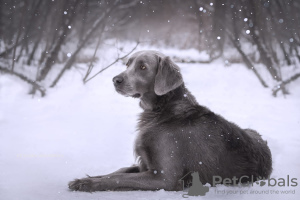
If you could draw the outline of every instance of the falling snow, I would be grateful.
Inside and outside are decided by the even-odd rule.
[[[13,81],[11,77],[2,76],[0,80],[0,85],[8,85],[15,90],[0,88],[1,101],[0,120],[1,129],[8,133],[2,136],[0,148],[2,152],[11,152],[7,155],[0,155],[1,163],[5,163],[3,171],[8,172],[1,174],[6,182],[0,185],[2,196],[4,191],[5,199],[19,199],[25,196],[32,195],[36,197],[43,195],[51,199],[85,199],[88,194],[70,193],[67,189],[67,183],[71,177],[79,177],[85,173],[102,173],[131,163],[133,135],[136,116],[140,109],[136,103],[119,96],[113,89],[110,78],[119,73],[119,64],[104,72],[102,77],[91,84],[84,87],[65,78],[60,82],[61,86],[56,89],[47,90],[47,98],[34,97],[31,101],[27,96],[22,96],[16,92],[32,89]],[[252,127],[258,130],[268,142],[274,158],[274,171],[272,175],[279,177],[285,172],[297,174],[296,166],[300,163],[291,156],[300,144],[297,138],[297,128],[300,122],[299,113],[294,111],[299,107],[299,81],[288,85],[292,95],[282,96],[274,100],[269,91],[261,87],[254,74],[228,56],[224,56],[210,64],[182,64],[182,72],[192,92],[202,104],[231,119],[243,127]],[[259,61],[259,51],[255,48],[247,48],[254,43],[250,42],[256,34],[262,39],[266,39],[266,46],[272,48],[267,42],[269,36],[271,40],[282,33],[278,43],[286,49],[287,53],[281,53],[280,59],[295,55],[298,48],[298,36],[297,18],[289,18],[288,13],[281,13],[280,9],[271,16],[263,11],[272,11],[271,7],[277,4],[265,0],[260,6],[261,18],[248,7],[240,6],[240,2],[231,5],[226,2],[222,7],[231,13],[224,18],[224,25],[233,33],[231,21],[225,24],[225,18],[236,17],[239,38],[233,38],[239,41],[243,51],[247,54],[252,51]],[[210,49],[209,42],[223,43],[227,45],[231,42],[226,31],[215,27],[206,25],[214,16],[214,3],[207,1],[195,6],[186,5],[185,9],[190,13],[179,13],[180,18],[187,19],[191,16],[196,19],[194,31],[204,49]],[[73,42],[72,36],[76,35],[82,27],[81,14],[78,20],[69,20],[75,11],[70,4],[56,10],[50,10],[49,15],[53,13],[65,20],[61,27],[53,26],[53,32],[59,36],[61,30],[72,29],[62,35],[69,41]],[[44,152],[62,152],[58,159],[27,159],[16,159],[14,155],[20,152],[29,154],[37,150]],[[49,27],[40,23],[35,25],[28,31],[25,26],[21,27],[21,40],[30,35],[32,30],[46,33]],[[58,60],[65,60],[65,56],[74,58],[76,50],[65,41]],[[182,194],[163,191],[159,191],[151,194],[156,196],[152,199],[175,199]],[[108,160],[112,157],[116,157],[116,164],[103,162],[100,170],[96,166],[98,161],[86,160],[86,155],[97,156],[103,160]],[[100,122],[104,131],[121,132],[125,134],[117,137],[120,141],[115,140],[116,136],[111,134],[106,135],[90,127]],[[142,13],[143,17],[158,16],[160,12],[159,8],[149,6]],[[83,65],[79,64],[68,71],[73,78],[81,81],[82,77],[78,72]],[[156,29],[145,23],[143,28],[145,38],[156,34]],[[123,21],[135,22],[138,18],[135,12],[123,12],[122,16],[128,19]],[[166,15],[159,23],[170,26],[177,23],[176,19]],[[227,133],[210,134],[211,140],[217,138],[229,142]],[[287,73],[283,67],[282,73],[269,78],[281,78],[286,81],[293,73]],[[105,26],[110,28],[119,26],[119,21],[113,19],[113,14]],[[123,194],[111,192],[103,196],[113,199],[121,199]],[[59,74],[61,63],[52,68],[48,79],[52,79],[51,74]],[[117,147],[122,150],[122,156],[117,149],[107,145],[102,145],[103,141],[114,142]],[[182,51],[174,49],[168,50],[164,48],[164,53],[171,54],[182,55]],[[264,69],[254,61],[255,69],[264,76]],[[139,191],[131,193],[135,196],[139,195],[143,198],[149,194]],[[148,1],[136,1],[138,6],[146,8]],[[269,81],[267,76],[269,89],[282,87]],[[290,62],[296,72],[299,63],[297,59]],[[14,171],[20,176],[18,180],[13,180],[9,177]],[[11,138],[15,138],[17,149],[9,145]],[[194,141],[194,136],[186,132],[183,133],[188,137],[188,141]],[[84,55],[95,50],[86,48],[80,52]],[[33,16],[42,18],[46,13],[35,12]],[[84,22],[88,22],[88,16],[93,16],[88,8]],[[217,129],[222,128],[215,122],[206,122],[211,124]],[[43,185],[51,185],[51,190],[42,190]],[[39,46],[35,58],[45,49]],[[53,53],[49,47],[45,57],[50,57]],[[220,36],[211,34],[213,30],[221,31]],[[86,165],[82,169],[73,167],[82,163]],[[12,6],[11,11],[17,13],[18,6]],[[104,65],[95,63],[95,68],[101,69]],[[32,66],[28,77],[36,73]],[[87,143],[93,148],[82,150]],[[107,60],[115,60],[108,52]],[[181,144],[181,139],[174,138],[175,143]],[[28,43],[34,45],[34,39],[29,38]],[[106,148],[111,148],[110,154],[106,156]],[[226,49],[226,53],[236,54],[230,49]],[[158,168],[153,173],[165,173]],[[100,148],[97,154],[90,149]],[[235,141],[241,138],[232,136],[231,140]],[[218,81],[211,87],[210,80]],[[199,80],[199,74],[205,74],[212,77],[202,76]],[[12,188],[19,192],[6,192]],[[266,30],[270,31],[270,35],[263,35]],[[114,112],[123,108],[126,112]],[[39,192],[33,192],[31,188],[37,188]],[[196,62],[200,56],[197,50]],[[101,113],[109,113],[104,118]],[[49,178],[49,174],[54,174],[54,178]],[[291,171],[279,170],[277,169],[291,169]],[[13,35],[12,44],[16,42]],[[274,52],[282,50],[278,47]],[[73,149],[71,153],[65,149]],[[117,114],[122,120],[116,119]],[[259,27],[260,23],[267,25]],[[111,104],[116,109],[111,110]],[[283,145],[284,151],[279,150]],[[25,59],[21,57],[21,64]],[[10,61],[17,61],[15,57]],[[119,120],[118,127],[115,120]],[[252,198],[245,195],[245,199]],[[57,166],[52,169],[48,166]],[[106,53],[107,49],[100,51]],[[102,95],[108,96],[106,100]],[[208,40],[207,35],[212,35]],[[217,71],[215,66],[220,66]],[[0,47],[6,47],[4,43]],[[293,88],[298,89],[294,93]],[[289,116],[282,118],[277,116]],[[18,126],[12,126],[17,122]],[[68,145],[63,141],[69,141]],[[183,97],[189,96],[185,93]],[[25,182],[30,179],[30,183]]]

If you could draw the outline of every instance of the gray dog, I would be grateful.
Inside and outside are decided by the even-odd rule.
[[[242,129],[206,108],[198,104],[194,97],[185,87],[179,67],[163,54],[155,51],[141,51],[132,55],[127,64],[127,69],[112,79],[117,92],[125,96],[140,98],[140,105],[144,111],[139,117],[138,134],[135,144],[135,151],[138,161],[138,165],[121,169],[111,174],[74,180],[69,183],[69,189],[81,191],[130,190],[157,190],[162,189],[170,191],[177,191],[182,189],[182,183],[178,180],[189,172],[194,171],[199,173],[199,178],[203,184],[208,183],[213,184],[213,176],[231,179],[235,177],[239,178],[243,177],[268,178],[272,170],[272,162],[271,153],[266,143],[256,131],[248,129]],[[250,181],[245,178],[240,182]]]

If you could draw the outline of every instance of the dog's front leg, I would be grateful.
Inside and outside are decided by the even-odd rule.
[[[99,191],[113,190],[117,191],[132,190],[157,190],[161,189],[170,190],[180,190],[181,188],[180,182],[178,181],[176,177],[172,176],[169,178],[164,174],[156,174],[151,171],[144,171],[146,172],[134,173],[125,173],[113,174],[112,176],[108,176],[100,178],[92,178],[78,179],[74,181],[69,183],[69,188],[72,190],[84,191],[88,192]]]
[[[89,179],[90,178],[100,178],[115,175],[113,174],[126,173],[136,173],[140,172],[140,167],[135,165],[134,166],[121,168],[120,169],[116,171],[106,175],[92,176],[87,175]]]

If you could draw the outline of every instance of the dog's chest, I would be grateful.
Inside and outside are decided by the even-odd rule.
[[[142,167],[142,171],[147,170],[148,170],[151,163],[150,157],[151,153],[151,149],[149,145],[149,143],[147,137],[147,133],[141,132],[140,131],[136,139],[135,144],[135,153],[137,157],[139,162],[140,162],[140,166]]]
[[[136,138],[135,145],[135,152],[137,157],[139,157],[139,161],[140,161],[142,166],[146,168],[145,170],[151,168],[152,158],[153,151],[155,151],[155,146],[153,143],[153,141],[157,140],[159,136],[159,132],[158,128],[159,126],[157,122],[157,119],[155,115],[149,115],[145,116],[141,116],[140,119],[138,127],[139,132]]]

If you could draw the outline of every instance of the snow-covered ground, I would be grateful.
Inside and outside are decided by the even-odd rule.
[[[46,98],[34,97],[28,95],[29,86],[17,78],[9,75],[0,75],[0,200],[67,199],[182,199],[182,195],[188,192],[167,192],[162,190],[154,192],[135,191],[131,192],[97,192],[93,193],[73,192],[68,190],[67,183],[75,178],[83,178],[85,174],[94,175],[105,174],[134,163],[133,148],[137,115],[142,111],[139,107],[137,99],[126,98],[116,93],[113,87],[112,78],[126,68],[119,62],[85,85],[80,81],[82,77],[77,69],[71,70],[54,89],[49,89]],[[256,184],[252,187],[226,187],[221,185],[213,188],[203,197],[188,197],[192,199],[300,199],[300,131],[300,79],[289,85],[292,94],[286,97],[280,96],[276,98],[271,96],[270,90],[262,87],[256,77],[241,64],[233,64],[228,67],[224,67],[224,61],[218,60],[210,64],[180,64],[186,85],[196,97],[199,103],[206,106],[242,127],[254,129],[261,133],[268,143],[273,155],[273,171],[271,178],[277,179],[282,178],[287,179],[287,174],[290,178],[297,178],[298,186],[266,186],[261,187]],[[185,55],[190,53],[166,50],[165,54],[171,54],[175,52],[179,55]],[[105,57],[111,63],[115,58]],[[251,194],[255,192],[263,192],[266,194]],[[290,190],[292,194],[281,194]],[[99,61],[98,67],[103,64]]]

